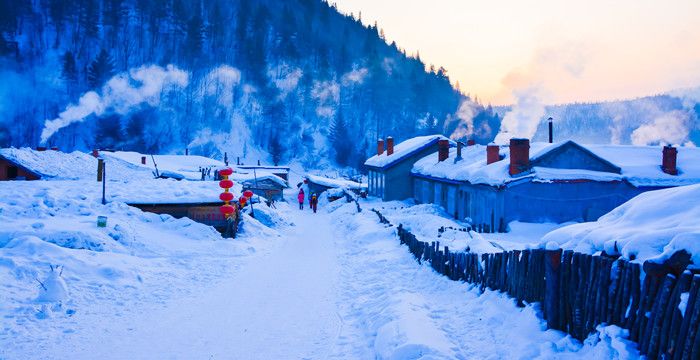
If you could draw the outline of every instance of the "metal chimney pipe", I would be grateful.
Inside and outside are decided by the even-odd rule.
[[[549,143],[553,143],[553,118],[549,116],[548,121],[549,139]]]

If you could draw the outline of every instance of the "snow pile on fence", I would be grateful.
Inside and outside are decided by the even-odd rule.
[[[73,180],[96,179],[97,175],[97,159],[88,154],[76,151],[71,153],[51,150],[39,151],[28,148],[5,148],[0,150],[0,155],[42,176],[43,180]],[[105,158],[108,178],[126,180],[147,179],[154,177],[148,169],[137,166],[117,158]]]
[[[641,194],[605,215],[595,222],[571,225],[551,232],[542,239],[542,247],[549,243],[555,243],[565,249],[572,249],[579,252],[594,253],[604,251],[608,254],[614,255],[621,254],[624,258],[640,262],[647,260],[662,262],[678,251],[684,250],[691,254],[695,266],[700,265],[700,196],[700,185],[687,186],[648,192]]]

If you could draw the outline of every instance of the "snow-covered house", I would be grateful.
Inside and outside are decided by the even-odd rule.
[[[461,158],[453,150],[450,155],[458,158],[439,161],[433,156],[428,156],[416,162],[411,173],[414,180],[414,198],[419,202],[440,204],[449,213],[459,219],[470,218],[475,226],[485,232],[504,231],[510,221],[541,222],[594,221],[604,214],[642,192],[663,188],[700,183],[700,149],[684,147],[679,150],[672,147],[609,145],[583,145],[570,141],[552,144],[546,143],[530,143],[525,139],[512,139],[509,146],[470,146],[461,150]]]
[[[439,157],[447,156],[450,147],[456,143],[441,135],[431,135],[411,138],[394,146],[394,141],[392,137],[386,138],[386,150],[384,146],[384,139],[379,139],[377,145],[377,154],[368,159],[364,164],[368,170],[368,181],[369,195],[379,197],[386,201],[407,199],[413,197],[413,184],[410,172],[415,162],[429,154],[433,154],[437,151],[439,155],[434,155],[436,162]]]
[[[343,179],[334,179],[326,177],[307,174],[304,178],[304,182],[308,189],[308,194],[314,193],[319,194],[330,189],[342,189],[358,193],[366,188],[366,184],[365,184]]]
[[[234,167],[238,170],[246,172],[253,172],[254,169],[257,172],[261,172],[273,174],[288,182],[289,178],[290,167],[280,166],[253,165],[237,165]]]
[[[243,187],[243,190],[251,190],[255,194],[271,200],[280,201],[284,199],[283,194],[284,189],[289,188],[288,182],[285,180],[274,174],[261,172],[255,174],[251,171],[250,173],[246,173],[238,172],[233,174],[232,179],[241,183]]]

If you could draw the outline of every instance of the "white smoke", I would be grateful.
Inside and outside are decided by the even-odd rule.
[[[337,82],[333,81],[316,81],[310,95],[319,102],[316,110],[317,116],[329,118],[333,117],[339,101],[340,95],[340,88]]]
[[[271,81],[280,92],[279,97],[280,100],[284,100],[287,96],[297,88],[299,82],[303,75],[303,71],[299,68],[293,68],[285,64],[284,64],[268,69],[268,76]]]
[[[363,83],[365,78],[368,74],[368,68],[361,68],[359,69],[355,69],[343,75],[341,79],[343,86],[350,86]]]
[[[234,91],[241,79],[241,74],[239,70],[227,65],[222,65],[209,72],[205,78],[205,94],[211,96],[215,96],[219,104],[223,106],[232,106]]]
[[[82,95],[77,104],[71,104],[55,119],[46,121],[41,134],[41,140],[43,144],[59,130],[73,123],[80,122],[92,114],[99,116],[108,111],[113,111],[120,114],[126,114],[133,108],[144,103],[155,106],[160,103],[161,95],[165,92],[186,87],[189,81],[189,74],[171,65],[164,68],[153,65],[133,69],[126,73],[119,74],[110,79],[101,89],[102,96],[92,90]]]
[[[513,95],[517,100],[510,111],[505,114],[501,124],[500,132],[496,136],[494,142],[498,144],[507,144],[511,138],[530,138],[534,135],[541,120],[545,113],[545,108],[541,100],[541,89],[537,86],[531,86],[527,88],[513,90]]]
[[[456,128],[450,136],[451,139],[462,139],[466,137],[470,137],[474,132],[474,125],[473,120],[479,111],[479,105],[470,99],[466,98],[461,101],[455,116],[459,123]]]
[[[675,110],[662,115],[654,119],[652,123],[642,125],[631,133],[631,138],[633,145],[647,145],[670,144],[681,144],[688,141],[689,130],[692,124],[692,120],[689,114],[685,111]]]

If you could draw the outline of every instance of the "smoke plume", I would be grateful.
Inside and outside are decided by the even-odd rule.
[[[46,120],[41,135],[41,140],[43,144],[59,130],[76,122],[81,122],[91,115],[101,115],[107,112],[115,112],[119,114],[126,114],[135,107],[145,103],[151,106],[157,106],[160,102],[161,95],[165,92],[186,87],[189,81],[189,74],[171,65],[165,68],[153,65],[133,69],[128,72],[119,74],[111,78],[101,89],[101,95],[94,91],[90,91],[82,95],[76,104],[71,104],[53,120]]]
[[[479,113],[479,105],[470,99],[465,97],[461,102],[455,115],[459,122],[457,126],[450,136],[451,139],[462,139],[466,137],[470,137],[474,132],[474,117]]]
[[[675,110],[662,115],[649,124],[644,124],[632,132],[631,137],[633,145],[648,145],[671,144],[681,144],[688,141],[689,130],[692,124],[692,119],[686,111]]]
[[[545,113],[545,108],[541,101],[541,89],[535,85],[527,88],[514,90],[513,94],[516,99],[516,103],[509,112],[505,114],[501,124],[500,132],[496,136],[494,142],[498,144],[507,144],[511,138],[531,138],[535,133],[539,124]]]

